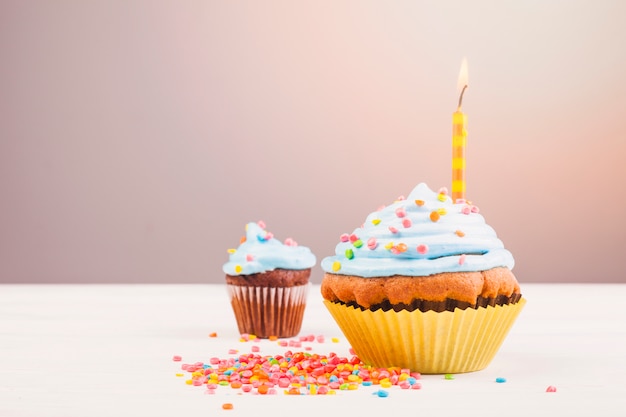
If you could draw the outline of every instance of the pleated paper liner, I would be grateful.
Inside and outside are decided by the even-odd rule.
[[[227,289],[231,300],[231,304],[237,322],[239,333],[244,334],[253,334],[260,338],[268,338],[272,336],[283,338],[295,336],[300,332],[310,284],[288,287],[263,287],[227,285]]]
[[[324,300],[326,306],[359,358],[368,365],[387,368],[392,367],[408,368],[413,371],[428,374],[461,373],[481,370],[488,366],[494,357],[526,302],[522,297],[517,303],[441,312],[415,310],[411,312],[404,310],[399,311],[365,310]]]

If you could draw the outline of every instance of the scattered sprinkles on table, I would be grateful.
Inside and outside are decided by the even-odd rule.
[[[192,386],[206,386],[206,394],[215,394],[218,389],[230,388],[246,393],[261,395],[275,395],[281,392],[287,395],[332,395],[340,391],[356,390],[363,386],[368,387],[374,385],[380,386],[379,398],[390,395],[384,390],[396,386],[402,389],[421,389],[420,373],[396,367],[388,368],[376,368],[366,365],[350,350],[350,357],[342,357],[333,352],[327,355],[289,350],[281,355],[260,355],[260,346],[254,345],[251,353],[239,354],[237,349],[229,349],[230,358],[211,357],[208,362],[183,363],[180,368],[189,375],[185,383]],[[302,347],[302,342],[312,342],[325,343],[325,336],[308,335],[289,340],[278,340],[279,346]],[[239,342],[252,342],[260,340],[253,335],[243,334]]]

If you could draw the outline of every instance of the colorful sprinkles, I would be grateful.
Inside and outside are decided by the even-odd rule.
[[[189,374],[186,384],[192,386],[206,386],[206,394],[214,394],[222,387],[240,390],[244,393],[264,395],[275,395],[281,392],[286,395],[332,395],[340,391],[356,390],[363,386],[379,386],[383,388],[373,393],[381,397],[389,396],[388,389],[395,386],[405,389],[421,389],[419,373],[400,368],[377,368],[366,365],[355,355],[348,357],[343,357],[333,353],[326,355],[288,351],[281,355],[261,355],[255,352],[238,355],[238,349],[230,349],[229,354],[234,355],[225,359],[214,357],[207,362],[183,363],[180,368]],[[286,341],[291,346],[300,346],[303,341],[324,343],[325,337],[310,335]],[[250,341],[259,340],[251,335],[242,335],[241,341]]]

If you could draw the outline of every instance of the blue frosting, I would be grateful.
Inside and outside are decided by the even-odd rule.
[[[235,251],[231,249],[228,262],[223,265],[223,272],[230,275],[247,275],[269,271],[276,269],[290,269],[295,270],[308,269],[315,265],[316,258],[309,248],[302,246],[298,246],[291,238],[285,241],[289,244],[284,244],[275,238],[256,223],[251,223],[246,224],[246,238]]]
[[[475,206],[468,203],[453,203],[449,196],[432,191],[425,183],[419,183],[406,199],[401,199],[379,211],[369,214],[364,223],[349,236],[344,236],[341,242],[336,246],[335,255],[324,258],[321,263],[322,270],[330,273],[366,277],[380,277],[397,275],[414,276],[426,276],[444,272],[482,271],[497,267],[514,268],[514,258],[497,237],[494,229],[487,225]]]

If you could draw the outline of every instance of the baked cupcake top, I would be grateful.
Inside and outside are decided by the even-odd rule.
[[[265,224],[261,221],[257,223],[251,222],[246,225],[246,235],[242,238],[238,249],[229,249],[229,260],[223,266],[224,273],[234,276],[255,274],[280,269],[298,270],[312,268],[315,264],[316,258],[309,248],[298,245],[293,239],[288,238],[282,243],[274,237],[272,233],[265,230]]]
[[[435,192],[423,183],[419,183],[406,198],[401,197],[390,205],[368,215],[363,225],[349,234],[343,234],[335,250],[335,255],[323,258],[321,268],[328,273],[366,277],[383,277],[396,275],[413,276],[426,276],[444,272],[483,271],[498,267],[514,268],[514,258],[498,238],[493,228],[488,225],[476,206],[464,201],[452,202],[445,189]]]

